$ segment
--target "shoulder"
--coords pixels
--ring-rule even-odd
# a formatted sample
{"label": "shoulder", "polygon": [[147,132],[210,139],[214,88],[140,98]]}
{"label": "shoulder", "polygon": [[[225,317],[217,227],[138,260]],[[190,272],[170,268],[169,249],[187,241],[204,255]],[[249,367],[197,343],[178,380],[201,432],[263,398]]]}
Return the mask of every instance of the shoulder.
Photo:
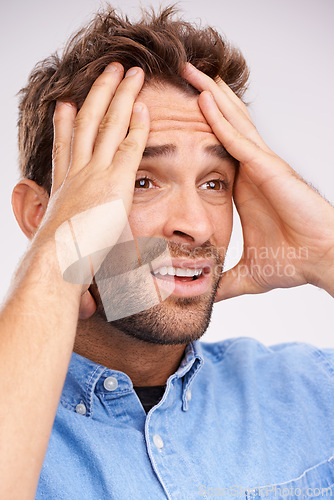
{"label": "shoulder", "polygon": [[259,370],[268,368],[272,371],[285,369],[306,372],[316,369],[326,372],[330,376],[334,378],[334,348],[318,348],[310,344],[297,342],[285,343],[268,346],[254,339],[246,337],[227,339],[216,343],[199,342],[199,344],[203,357],[207,364],[214,365],[242,365],[244,368],[254,366]]}

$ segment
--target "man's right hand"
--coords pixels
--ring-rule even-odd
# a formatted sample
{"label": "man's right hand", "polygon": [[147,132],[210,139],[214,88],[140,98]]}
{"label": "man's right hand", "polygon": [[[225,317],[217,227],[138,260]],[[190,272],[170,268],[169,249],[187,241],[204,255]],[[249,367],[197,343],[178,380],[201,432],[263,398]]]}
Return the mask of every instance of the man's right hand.
{"label": "man's right hand", "polygon": [[[136,73],[124,78],[122,65],[115,63],[98,77],[79,112],[71,104],[59,103],[54,113],[55,146],[51,196],[41,223],[14,276],[13,283],[0,312],[0,398],[7,403],[0,411],[0,498],[13,499],[34,499],[43,462],[71,356],[77,328],[80,294],[83,281],[67,281],[59,271],[59,256],[57,239],[59,232],[66,236],[70,223],[85,222],[87,216],[92,230],[83,223],[80,238],[88,238],[88,244],[99,236],[100,222],[95,216],[105,205],[122,204],[125,223],[132,203],[136,171],[141,160],[149,129],[148,109],[142,106],[138,112],[134,104],[144,81],[144,72],[138,68]],[[123,231],[119,221],[101,217],[113,233],[118,224],[119,234],[112,235],[116,242]],[[12,384],[18,373],[24,373],[24,383]],[[23,225],[26,234],[32,234],[29,229],[38,226],[39,211],[36,225]],[[17,202],[23,220],[25,203]],[[93,311],[87,305],[87,291],[84,296],[86,311]],[[101,234],[103,245],[110,233]],[[108,71],[114,67],[117,71]]]}
{"label": "man's right hand", "polygon": [[[136,173],[146,144],[149,130],[149,115],[146,106],[140,103],[134,104],[144,82],[144,71],[139,68],[131,68],[123,78],[123,67],[118,63],[111,63],[94,83],[84,103],[77,114],[73,104],[66,102],[57,102],[54,117],[54,136],[52,186],[50,200],[41,225],[35,236],[37,242],[45,239],[54,238],[57,230],[60,226],[79,214],[83,214],[81,221],[84,238],[91,239],[90,228],[93,230],[94,244],[100,248],[106,247],[105,240],[106,234],[110,234],[112,241],[116,242],[125,226],[122,217],[108,217],[108,212],[98,220],[85,222],[85,212],[91,214],[94,207],[106,205],[120,199],[128,215],[131,207]],[[95,312],[95,303],[88,290],[89,283],[82,286],[82,295],[80,309],[80,318],[88,317]],[[97,240],[101,237],[101,246]]]}

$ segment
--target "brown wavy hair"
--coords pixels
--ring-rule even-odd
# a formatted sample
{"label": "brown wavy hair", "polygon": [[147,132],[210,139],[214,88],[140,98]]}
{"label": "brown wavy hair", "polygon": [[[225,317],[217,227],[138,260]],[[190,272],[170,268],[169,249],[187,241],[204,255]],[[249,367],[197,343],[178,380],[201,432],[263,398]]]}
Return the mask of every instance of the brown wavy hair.
{"label": "brown wavy hair", "polygon": [[187,60],[212,78],[221,77],[238,96],[242,97],[246,88],[249,72],[242,54],[228,42],[217,31],[210,27],[203,27],[183,21],[174,5],[156,13],[152,10],[143,11],[141,20],[132,23],[127,16],[123,16],[108,5],[103,11],[97,13],[89,25],[82,28],[69,40],[61,56],[56,53],[37,64],[30,75],[27,86],[20,91],[19,118],[18,124],[19,132],[20,171],[23,177],[31,179],[50,193],[52,169],[53,115],[56,100],[73,102],[80,108],[94,81],[109,63],[116,61],[120,62],[126,70],[133,66],[140,66],[145,72],[147,82],[154,80],[169,83],[190,94],[199,93],[181,77],[182,67]]}

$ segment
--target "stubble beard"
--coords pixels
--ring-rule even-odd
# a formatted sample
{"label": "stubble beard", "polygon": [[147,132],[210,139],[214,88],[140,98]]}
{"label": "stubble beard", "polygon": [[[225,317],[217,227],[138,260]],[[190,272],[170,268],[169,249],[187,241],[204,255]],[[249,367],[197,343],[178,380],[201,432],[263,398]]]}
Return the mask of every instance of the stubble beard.
{"label": "stubble beard", "polygon": [[[108,322],[96,283],[89,288],[97,304],[97,309],[95,315],[99,323],[103,323],[106,330],[110,329],[110,334],[115,329],[129,336],[150,344],[167,345],[174,345],[187,344],[200,338],[206,331],[210,323],[215,296],[220,283],[223,266],[223,259],[219,254],[218,250],[209,243],[205,243],[201,249],[196,249],[196,257],[208,256],[208,249],[214,262],[213,268],[217,271],[211,274],[211,284],[209,289],[206,293],[199,296],[182,298],[171,295],[163,301],[147,310],[113,321]],[[185,255],[177,244],[169,243],[171,255],[176,258]],[[141,294],[137,289],[137,294]],[[221,270],[218,274],[217,269]]]}

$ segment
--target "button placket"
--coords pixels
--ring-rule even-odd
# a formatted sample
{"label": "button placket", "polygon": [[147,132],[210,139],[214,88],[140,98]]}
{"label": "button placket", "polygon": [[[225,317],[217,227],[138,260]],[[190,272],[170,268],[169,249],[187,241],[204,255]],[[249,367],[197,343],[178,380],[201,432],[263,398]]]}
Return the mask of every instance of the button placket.
{"label": "button placket", "polygon": [[164,443],[160,435],[159,434],[155,434],[153,437],[153,441],[156,447],[160,452],[163,447],[164,445]]}
{"label": "button placket", "polygon": [[182,407],[183,411],[187,411],[189,408],[189,404],[192,398],[192,389],[189,387],[184,393],[182,398],[183,402]]}

